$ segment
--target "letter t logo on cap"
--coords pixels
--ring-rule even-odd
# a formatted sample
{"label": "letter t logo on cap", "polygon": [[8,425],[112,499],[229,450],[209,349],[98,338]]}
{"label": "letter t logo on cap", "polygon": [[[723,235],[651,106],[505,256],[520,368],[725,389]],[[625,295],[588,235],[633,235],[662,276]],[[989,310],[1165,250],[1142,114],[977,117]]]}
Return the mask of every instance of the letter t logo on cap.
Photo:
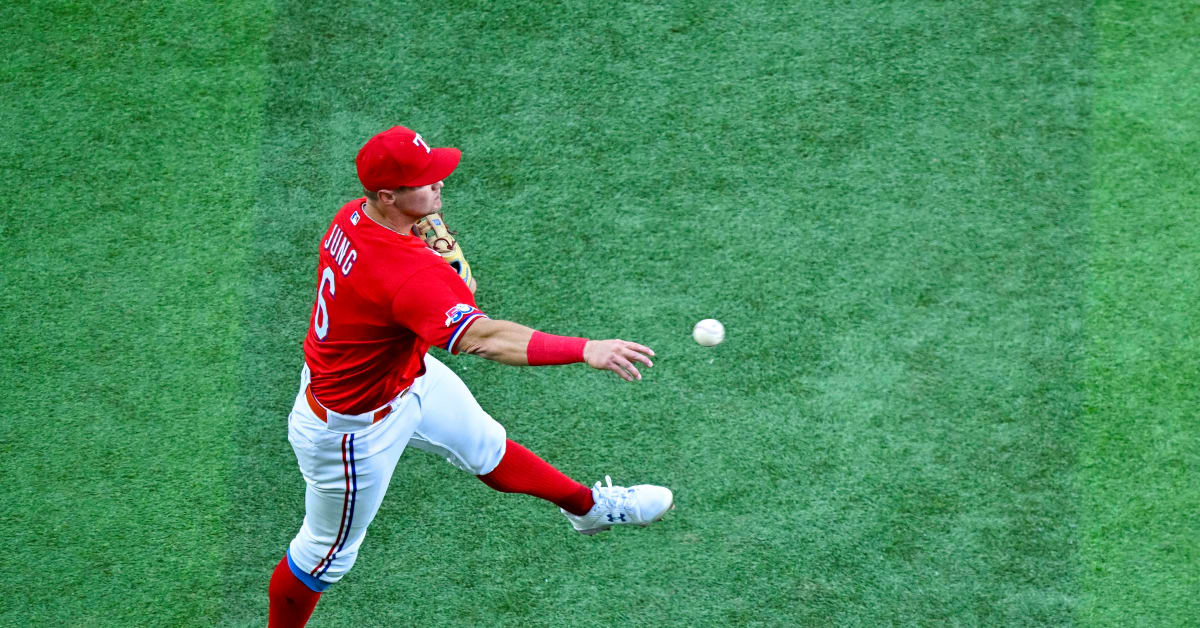
{"label": "letter t logo on cap", "polygon": [[413,144],[423,147],[426,153],[431,153],[431,148],[424,140],[419,133],[414,133]]}

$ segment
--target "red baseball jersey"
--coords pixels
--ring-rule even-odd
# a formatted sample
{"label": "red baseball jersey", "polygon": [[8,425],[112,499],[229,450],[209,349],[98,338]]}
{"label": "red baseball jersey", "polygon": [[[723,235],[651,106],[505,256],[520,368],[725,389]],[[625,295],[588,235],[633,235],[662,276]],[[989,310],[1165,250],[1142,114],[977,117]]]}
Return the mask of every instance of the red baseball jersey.
{"label": "red baseball jersey", "polygon": [[365,214],[365,199],[359,198],[344,205],[335,216],[321,244],[317,272],[317,295],[304,347],[305,361],[310,370],[312,392],[322,405],[339,413],[356,414],[372,411],[387,403],[425,371],[423,357],[432,344],[457,354],[459,340],[472,323],[485,315],[476,308],[472,293],[455,271],[417,236],[397,233],[377,223]]}

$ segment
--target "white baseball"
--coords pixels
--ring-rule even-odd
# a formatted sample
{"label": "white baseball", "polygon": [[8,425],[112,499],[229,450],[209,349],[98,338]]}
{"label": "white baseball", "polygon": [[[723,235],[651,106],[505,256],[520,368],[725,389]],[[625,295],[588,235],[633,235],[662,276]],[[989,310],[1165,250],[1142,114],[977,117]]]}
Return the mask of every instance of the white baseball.
{"label": "white baseball", "polygon": [[702,346],[715,346],[723,341],[725,334],[724,326],[721,322],[715,319],[704,319],[695,324],[692,334],[695,341]]}

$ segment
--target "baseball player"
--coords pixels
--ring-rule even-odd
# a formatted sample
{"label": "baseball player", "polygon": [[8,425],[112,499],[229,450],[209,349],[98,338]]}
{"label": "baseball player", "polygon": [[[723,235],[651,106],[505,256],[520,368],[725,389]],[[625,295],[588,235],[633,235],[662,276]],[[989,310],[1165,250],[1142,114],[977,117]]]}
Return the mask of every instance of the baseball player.
{"label": "baseball player", "polygon": [[420,135],[399,125],[372,137],[358,152],[355,166],[366,196],[346,203],[336,214],[319,247],[317,293],[304,346],[305,365],[289,420],[289,439],[306,483],[304,521],[275,569],[269,584],[269,626],[302,626],[307,622],[322,592],[349,572],[403,450],[408,445],[443,457],[497,491],[532,495],[556,504],[576,531],[590,535],[620,524],[648,524],[661,518],[674,504],[671,490],[656,485],[613,486],[609,477],[590,488],[571,479],[506,435],[506,430],[480,407],[461,379],[426,351],[434,345],[451,354],[468,353],[510,365],[554,365],[581,362],[631,381],[642,379],[638,366],[651,367],[652,349],[632,342],[557,336],[488,316],[475,305],[472,272],[440,217],[442,182],[459,164],[460,150],[430,147]]}

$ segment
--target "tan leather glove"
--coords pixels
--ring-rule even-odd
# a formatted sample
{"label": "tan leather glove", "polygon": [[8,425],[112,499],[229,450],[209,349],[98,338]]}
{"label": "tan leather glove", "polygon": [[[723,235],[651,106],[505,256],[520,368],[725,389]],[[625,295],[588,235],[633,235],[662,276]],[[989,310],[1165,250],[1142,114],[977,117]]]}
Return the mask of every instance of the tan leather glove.
{"label": "tan leather glove", "polygon": [[424,240],[427,246],[445,259],[474,293],[477,286],[469,265],[454,236],[456,232],[450,231],[440,213],[433,213],[418,220],[412,228],[413,234]]}

